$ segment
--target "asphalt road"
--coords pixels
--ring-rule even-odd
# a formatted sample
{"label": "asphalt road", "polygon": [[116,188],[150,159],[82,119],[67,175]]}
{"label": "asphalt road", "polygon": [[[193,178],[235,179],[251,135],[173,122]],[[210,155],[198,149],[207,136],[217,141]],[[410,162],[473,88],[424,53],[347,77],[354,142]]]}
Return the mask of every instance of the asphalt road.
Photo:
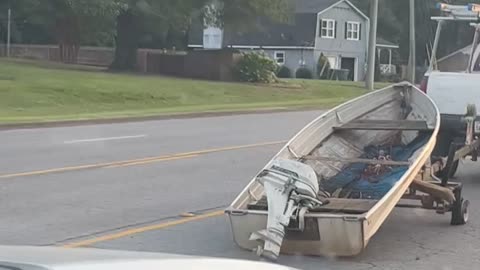
{"label": "asphalt road", "polygon": [[[283,141],[289,138],[320,113],[319,111],[281,113],[154,121],[105,125],[4,131],[0,132],[2,162],[0,164],[0,244],[25,245],[51,245],[90,246],[113,249],[148,251],[249,259],[257,259],[251,252],[241,250],[233,243],[229,226],[224,216],[218,212],[231,202],[252,177],[281,146]],[[457,178],[465,184],[465,196],[471,201],[469,225],[455,227],[449,225],[449,215],[440,215],[424,210],[396,209],[373,239],[364,253],[354,258],[322,258],[293,256],[282,256],[280,263],[304,269],[476,269],[480,261],[480,227],[479,214],[480,200],[477,195],[480,191],[479,167],[477,163],[463,162]],[[181,217],[186,212],[195,213],[195,217]]]}

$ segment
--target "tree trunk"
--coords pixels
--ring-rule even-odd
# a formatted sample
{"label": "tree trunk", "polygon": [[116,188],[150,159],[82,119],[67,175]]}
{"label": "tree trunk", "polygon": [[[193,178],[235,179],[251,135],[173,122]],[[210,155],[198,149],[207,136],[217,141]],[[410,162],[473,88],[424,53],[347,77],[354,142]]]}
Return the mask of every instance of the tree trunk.
{"label": "tree trunk", "polygon": [[75,17],[71,16],[58,19],[56,23],[56,29],[57,41],[59,45],[59,57],[62,62],[72,64],[77,63],[77,59],[80,46],[80,36],[79,38],[80,33],[78,25],[78,22]]}
{"label": "tree trunk", "polygon": [[134,70],[135,68],[137,57],[138,41],[140,36],[138,26],[138,19],[134,13],[130,10],[126,10],[121,13],[117,18],[117,31],[115,41],[116,46],[115,53],[115,58],[113,62],[109,68],[113,70],[123,71]]}

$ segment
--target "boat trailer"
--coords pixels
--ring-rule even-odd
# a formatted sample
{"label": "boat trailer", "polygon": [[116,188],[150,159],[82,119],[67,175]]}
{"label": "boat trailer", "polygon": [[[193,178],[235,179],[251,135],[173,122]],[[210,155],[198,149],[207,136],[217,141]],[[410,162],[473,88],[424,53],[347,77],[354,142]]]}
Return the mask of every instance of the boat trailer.
{"label": "boat trailer", "polygon": [[464,198],[462,193],[463,183],[451,180],[457,169],[460,160],[470,156],[472,161],[477,161],[478,157],[478,150],[480,147],[480,139],[475,133],[475,127],[476,111],[475,106],[469,105],[467,109],[467,113],[464,119],[466,123],[466,138],[465,142],[451,142],[447,157],[431,157],[430,162],[424,165],[423,169],[412,183],[408,191],[401,199],[409,200],[420,201],[422,205],[417,205],[409,203],[399,203],[396,207],[415,208],[420,208],[434,210],[439,214],[444,214],[451,211],[451,225],[465,225],[468,221],[468,211],[469,201]]}

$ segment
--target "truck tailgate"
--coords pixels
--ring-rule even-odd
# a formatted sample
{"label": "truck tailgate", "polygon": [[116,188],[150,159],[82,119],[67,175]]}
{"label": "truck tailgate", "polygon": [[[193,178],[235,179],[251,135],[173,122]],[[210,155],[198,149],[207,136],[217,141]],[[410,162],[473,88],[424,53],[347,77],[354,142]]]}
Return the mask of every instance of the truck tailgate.
{"label": "truck tailgate", "polygon": [[431,97],[438,107],[441,114],[462,115],[466,114],[466,106],[469,104],[476,104],[478,114],[480,111],[480,73],[462,73],[440,72],[432,72],[429,77],[428,81],[427,94]]}

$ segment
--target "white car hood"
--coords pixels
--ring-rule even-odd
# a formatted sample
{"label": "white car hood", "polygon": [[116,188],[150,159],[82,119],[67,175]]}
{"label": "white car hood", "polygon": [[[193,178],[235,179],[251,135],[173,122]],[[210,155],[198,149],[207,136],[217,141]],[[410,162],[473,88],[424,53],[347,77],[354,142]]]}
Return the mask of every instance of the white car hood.
{"label": "white car hood", "polygon": [[283,266],[272,264],[249,261],[188,256],[160,253],[151,253],[137,252],[117,251],[94,249],[71,249],[51,247],[0,246],[0,270],[3,270],[1,266],[17,267],[22,270],[38,270],[45,269],[68,270],[133,270],[162,270],[171,269],[178,270],[182,269],[217,270],[236,270],[245,269],[284,270],[293,269]]}

